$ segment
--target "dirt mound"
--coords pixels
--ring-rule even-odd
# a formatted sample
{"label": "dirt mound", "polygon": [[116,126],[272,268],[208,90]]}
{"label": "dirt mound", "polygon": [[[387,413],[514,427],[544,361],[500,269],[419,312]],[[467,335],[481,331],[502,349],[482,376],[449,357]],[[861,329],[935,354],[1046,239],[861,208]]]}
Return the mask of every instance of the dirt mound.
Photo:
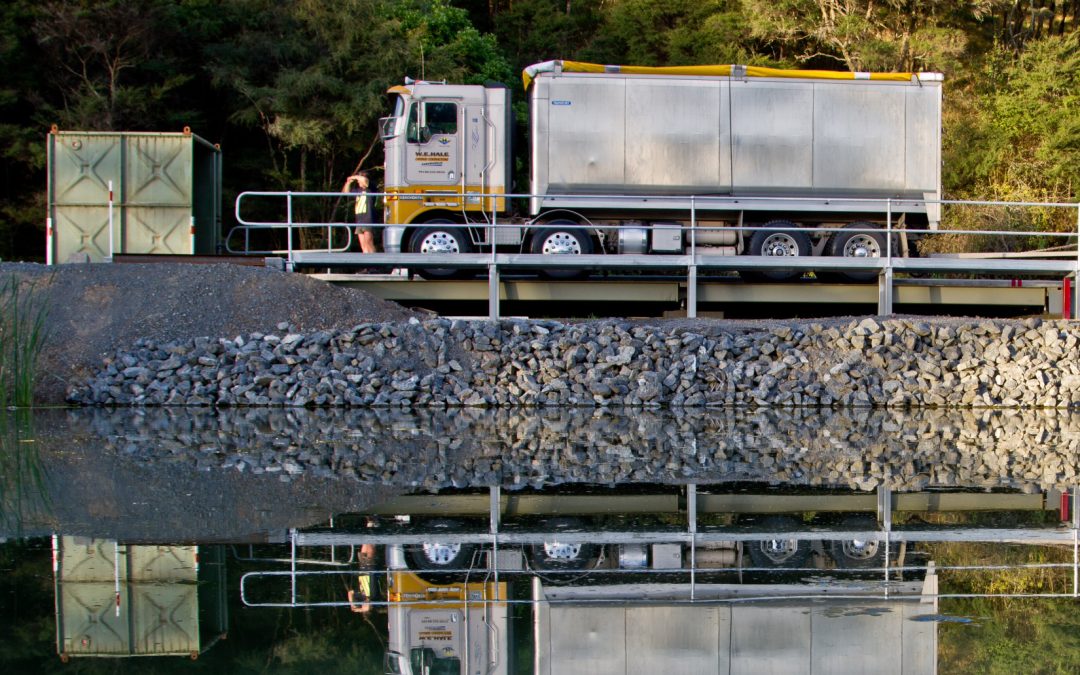
{"label": "dirt mound", "polygon": [[359,323],[404,320],[417,314],[359,290],[337,287],[309,277],[262,268],[223,264],[74,264],[51,267],[28,264],[0,264],[0,276],[14,274],[37,283],[48,295],[47,341],[40,363],[36,398],[43,403],[62,403],[69,380],[86,376],[108,354],[142,337],[164,339],[204,337],[231,337],[252,332],[274,332],[278,323],[287,322],[302,331],[350,327]]}

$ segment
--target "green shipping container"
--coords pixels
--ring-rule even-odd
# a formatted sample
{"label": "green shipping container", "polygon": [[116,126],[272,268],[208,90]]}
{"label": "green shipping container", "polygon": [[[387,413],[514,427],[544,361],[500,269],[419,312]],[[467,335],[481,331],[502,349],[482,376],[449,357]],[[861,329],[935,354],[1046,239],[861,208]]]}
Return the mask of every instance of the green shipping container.
{"label": "green shipping container", "polygon": [[[217,252],[221,229],[221,149],[185,129],[182,133],[58,131],[55,126],[48,136],[48,195],[47,260],[50,264],[78,260],[103,261],[115,254],[188,254],[211,255]],[[110,195],[112,202],[112,232],[109,227]]]}

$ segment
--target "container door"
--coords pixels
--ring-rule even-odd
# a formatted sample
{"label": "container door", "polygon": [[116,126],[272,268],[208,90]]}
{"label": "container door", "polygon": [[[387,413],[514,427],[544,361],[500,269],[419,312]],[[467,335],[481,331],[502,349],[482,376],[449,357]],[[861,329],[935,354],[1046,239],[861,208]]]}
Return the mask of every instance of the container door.
{"label": "container door", "polygon": [[[119,196],[122,159],[121,141],[119,135],[81,134],[66,133],[49,135],[52,152],[50,159],[50,211],[55,232],[54,261],[62,263],[75,256],[88,256],[91,261],[100,261],[110,256],[108,218],[109,180],[114,181],[114,192]],[[120,212],[114,212],[114,247],[120,248]]]}
{"label": "container door", "polygon": [[407,150],[406,155],[406,181],[412,186],[452,186],[462,182],[462,138],[464,134],[462,108],[457,101],[424,100],[413,102],[410,108],[406,131]]}

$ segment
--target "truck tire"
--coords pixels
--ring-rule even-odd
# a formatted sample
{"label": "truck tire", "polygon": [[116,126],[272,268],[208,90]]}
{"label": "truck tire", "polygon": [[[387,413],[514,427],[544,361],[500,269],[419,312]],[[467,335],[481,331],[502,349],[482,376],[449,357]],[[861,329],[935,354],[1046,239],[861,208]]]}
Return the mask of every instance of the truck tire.
{"label": "truck tire", "polygon": [[[762,568],[801,568],[806,566],[811,554],[811,549],[809,541],[801,541],[795,538],[775,538],[747,542],[748,553],[753,567]],[[776,516],[763,519],[760,524],[761,529],[777,531],[784,531],[795,528],[798,524],[796,520],[792,518]]]}
{"label": "truck tire", "polygon": [[[593,242],[586,229],[571,221],[554,221],[533,234],[530,243],[530,252],[534,254],[557,255],[586,255],[594,252]],[[552,269],[545,267],[540,270],[540,275],[545,278],[555,280],[570,280],[587,278],[589,270],[579,269]]]}
{"label": "truck tire", "polygon": [[554,518],[544,522],[543,528],[552,531],[543,543],[533,544],[528,547],[529,559],[534,569],[551,571],[558,570],[585,570],[596,566],[602,549],[601,545],[590,543],[567,543],[559,541],[558,532],[576,529],[582,525],[579,520],[571,518]]}
{"label": "truck tire", "polygon": [[[840,231],[833,235],[827,246],[829,256],[842,257],[878,258],[886,255],[886,234],[871,232],[848,232]],[[868,282],[876,280],[879,273],[875,271],[861,272],[840,272],[840,278],[850,281],[859,282]],[[881,229],[876,223],[860,221],[845,225],[843,229]]]}
{"label": "truck tire", "polygon": [[[410,569],[427,571],[418,573],[421,578],[438,582],[445,581],[448,572],[469,569],[478,545],[454,542],[451,537],[442,537],[437,534],[433,534],[430,541],[406,546],[405,551],[406,561]],[[460,523],[453,520],[440,520],[429,523],[432,529],[451,531],[460,528]]]}
{"label": "truck tire", "polygon": [[[461,227],[446,219],[436,219],[415,230],[409,240],[408,249],[409,253],[472,253],[472,244],[467,232]],[[451,268],[423,268],[418,270],[419,275],[430,280],[441,280],[465,278],[473,274],[471,270]]]}
{"label": "truck tire", "polygon": [[[834,540],[830,542],[829,553],[839,569],[882,569],[886,561],[886,542],[857,539],[848,539]],[[843,522],[844,526],[866,530],[878,530],[877,521],[872,517],[858,516],[846,518]]]}
{"label": "truck tire", "polygon": [[[790,221],[776,220],[765,224],[763,229],[754,232],[750,239],[747,254],[754,256],[777,257],[799,257],[812,255],[812,243],[809,236]],[[762,281],[788,281],[801,277],[804,271],[796,269],[779,269],[777,270],[747,271],[741,273],[746,279]]]}

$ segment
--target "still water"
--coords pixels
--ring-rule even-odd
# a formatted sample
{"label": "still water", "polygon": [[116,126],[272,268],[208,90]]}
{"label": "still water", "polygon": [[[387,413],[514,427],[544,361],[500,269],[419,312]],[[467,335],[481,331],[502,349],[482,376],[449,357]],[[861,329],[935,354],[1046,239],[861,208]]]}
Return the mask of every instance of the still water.
{"label": "still water", "polygon": [[1080,462],[1080,417],[1053,411],[711,410],[697,411],[175,410],[50,410],[6,415],[0,428],[0,567],[4,572],[0,661],[13,672],[415,672],[446,673],[847,672],[1080,672],[1076,519],[1072,505]]}

